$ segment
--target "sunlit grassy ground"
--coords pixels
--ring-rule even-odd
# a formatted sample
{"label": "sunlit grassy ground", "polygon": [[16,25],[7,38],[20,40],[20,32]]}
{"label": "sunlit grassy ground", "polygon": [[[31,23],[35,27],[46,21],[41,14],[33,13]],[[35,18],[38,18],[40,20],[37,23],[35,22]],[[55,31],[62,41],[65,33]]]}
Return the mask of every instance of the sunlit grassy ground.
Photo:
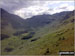
{"label": "sunlit grassy ground", "polygon": [[[73,17],[69,18],[68,20],[64,21],[63,22],[63,23],[59,24],[59,27],[55,28],[54,28],[50,31],[49,29],[49,32],[47,32],[49,28],[50,27],[46,28],[42,28],[44,29],[42,30],[37,31],[35,35],[31,38],[27,40],[26,40],[21,39],[25,36],[28,36],[29,33],[22,34],[17,36],[11,35],[11,37],[3,40],[1,40],[1,48],[2,46],[1,51],[2,55],[10,55],[8,54],[13,55],[58,55],[59,53],[59,51],[74,51],[74,23],[70,21],[74,20],[73,19]],[[38,39],[34,41],[30,41],[35,38],[36,38]],[[67,24],[63,24],[65,22],[67,22]],[[46,31],[43,31],[44,30]]]}
{"label": "sunlit grassy ground", "polygon": [[[59,29],[52,33],[48,33],[48,34],[39,38],[38,40],[31,42],[31,39],[27,40],[21,40],[22,35],[23,36],[25,36],[29,33],[25,34],[23,34],[19,36],[11,36],[11,38],[3,40],[2,41],[2,45],[1,43],[2,47],[2,54],[11,54],[15,55],[13,54],[18,55],[16,54],[20,55],[18,54],[27,55],[55,55],[59,54],[59,51],[74,51],[74,25],[75,24],[71,23],[69,24],[68,24],[64,27],[62,27]],[[6,48],[12,48],[12,51],[8,52],[4,51],[5,49]]]}

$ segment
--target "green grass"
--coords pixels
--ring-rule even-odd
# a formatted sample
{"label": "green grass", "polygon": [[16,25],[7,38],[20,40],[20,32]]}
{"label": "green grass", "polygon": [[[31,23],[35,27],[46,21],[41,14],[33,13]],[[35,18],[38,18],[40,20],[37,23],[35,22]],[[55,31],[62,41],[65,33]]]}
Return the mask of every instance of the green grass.
{"label": "green grass", "polygon": [[[1,43],[2,49],[1,49],[3,56],[4,54],[9,55],[7,54],[16,55],[21,55],[19,54],[24,55],[46,55],[44,54],[49,55],[55,55],[59,54],[59,51],[74,51],[74,23],[71,22],[71,21],[73,18],[74,17],[70,18],[67,20],[63,22],[67,22],[68,20],[68,23],[64,25],[62,22],[59,26],[59,27],[51,29],[51,32],[47,30],[50,28],[46,28],[48,27],[41,29],[43,30],[36,31],[36,34],[30,39],[26,40],[22,40],[20,39],[24,36],[27,36],[29,33],[22,34],[18,36],[12,36],[9,38],[1,41],[2,45]],[[13,51],[9,52],[5,52],[4,50],[6,47],[11,48],[13,48]],[[31,42],[32,39],[37,38],[39,37],[41,37],[35,41]],[[47,51],[48,48],[49,53],[45,52]]]}

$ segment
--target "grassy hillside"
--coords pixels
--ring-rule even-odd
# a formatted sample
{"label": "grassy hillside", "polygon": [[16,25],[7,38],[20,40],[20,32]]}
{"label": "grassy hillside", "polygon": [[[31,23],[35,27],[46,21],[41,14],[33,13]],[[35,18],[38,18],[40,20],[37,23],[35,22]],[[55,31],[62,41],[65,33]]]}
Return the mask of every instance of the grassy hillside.
{"label": "grassy hillside", "polygon": [[[38,28],[38,30],[34,30],[33,32],[29,32],[21,34],[16,36],[17,35],[12,35],[11,38],[5,39],[1,41],[2,45],[1,43],[2,49],[1,49],[3,56],[5,54],[9,55],[7,54],[18,55],[20,54],[25,55],[55,55],[59,54],[59,51],[74,51],[74,16],[72,15],[70,16],[69,14],[70,17],[62,21],[60,21],[56,24],[56,22],[53,23],[52,26],[50,26],[48,25],[42,28]],[[54,25],[55,23],[56,25]]]}

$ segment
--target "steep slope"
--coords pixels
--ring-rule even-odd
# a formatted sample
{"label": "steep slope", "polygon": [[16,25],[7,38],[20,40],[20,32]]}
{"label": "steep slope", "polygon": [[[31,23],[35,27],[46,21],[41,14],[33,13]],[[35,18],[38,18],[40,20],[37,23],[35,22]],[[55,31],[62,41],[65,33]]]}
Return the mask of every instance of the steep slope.
{"label": "steep slope", "polygon": [[[71,17],[74,16],[74,11],[65,11],[63,12],[54,14],[54,15],[49,16],[49,19],[53,20],[52,19],[54,20],[50,22],[52,23],[46,24],[46,25],[42,27],[37,29],[36,31],[35,29],[36,33],[34,37],[37,37],[35,36],[40,37],[42,35],[54,32],[56,30],[57,30],[63,25],[67,24],[69,22],[63,22],[65,21]],[[73,20],[75,19],[71,19],[69,20]],[[47,17],[48,17],[48,16],[47,15]],[[35,25],[36,25],[36,24],[35,23]]]}
{"label": "steep slope", "polygon": [[[21,46],[21,49],[19,49],[10,53],[11,54],[16,54],[14,53],[19,54],[32,55],[58,55],[60,51],[74,51],[74,21],[70,21],[73,20],[74,20],[74,15],[71,15],[71,13],[67,15],[71,17],[67,18],[65,19],[67,20],[62,21],[62,24],[61,22],[59,26],[61,27],[56,30],[53,30],[55,31],[51,33],[47,33],[47,34],[35,39],[35,38],[30,39],[29,42],[27,40],[26,44],[27,42],[26,46],[24,42],[23,46]],[[69,22],[65,24],[64,23],[64,22]],[[20,51],[22,52],[19,52]]]}
{"label": "steep slope", "polygon": [[47,15],[43,14],[45,15],[39,15],[31,17],[33,18],[29,18],[25,21],[27,22],[29,26],[35,28],[42,27],[53,22],[54,20],[55,19],[51,18],[50,19],[51,15]]}
{"label": "steep slope", "polygon": [[[9,24],[9,22],[12,26],[12,27],[16,29],[17,28],[18,29],[19,28],[23,28],[24,26],[24,19],[23,19],[16,15],[11,14],[2,9],[1,10],[1,20],[3,21],[4,20],[5,21],[5,24]],[[1,22],[3,23],[4,23],[4,22]],[[4,25],[2,25],[2,26],[3,26]]]}
{"label": "steep slope", "polygon": [[[54,22],[58,22],[63,19],[65,16],[66,15],[70,13],[70,11],[62,12],[61,13],[58,13],[53,15],[44,14],[44,15],[37,15],[37,16],[33,16],[32,18],[29,18],[25,20],[19,17],[19,16],[14,15],[7,12],[5,10],[1,9],[1,26],[3,30],[3,28],[8,28],[11,29],[10,32],[12,29],[15,29],[16,30],[16,29],[24,29],[25,30],[26,29],[27,30],[27,29],[29,30],[29,29],[33,29],[33,30],[38,28],[43,28],[45,26],[50,24],[53,24]],[[8,27],[7,25],[9,25]],[[11,28],[13,28],[11,29]],[[5,30],[5,31],[7,31]],[[60,15],[60,16],[59,16]],[[13,30],[14,31],[14,30]]]}
{"label": "steep slope", "polygon": [[28,18],[26,21],[27,24],[28,22],[28,26],[36,29],[37,28],[44,27],[46,25],[54,23],[52,22],[57,22],[63,19],[66,15],[71,13],[71,11],[63,11],[65,12],[57,13],[52,15],[46,14],[34,16],[32,18]]}
{"label": "steep slope", "polygon": [[[32,27],[36,29],[38,26],[38,29],[31,32],[31,35],[30,32],[21,34],[17,36],[11,36],[11,38],[6,39],[2,40],[2,42],[1,46],[2,46],[1,50],[3,55],[6,55],[4,54],[9,55],[7,54],[12,55],[52,55],[52,54],[54,55],[59,54],[59,51],[74,51],[74,19],[75,21],[74,16],[74,11],[72,11],[68,13],[66,12],[67,13],[62,12],[64,13],[57,13],[59,14],[58,16],[52,15],[41,15],[35,16],[31,18],[24,21],[24,24],[27,24],[29,28],[30,26],[32,29]],[[59,15],[61,14],[62,16]]]}
{"label": "steep slope", "polygon": [[[15,32],[19,30],[22,31],[23,29],[23,32],[26,28],[25,27],[26,25],[24,23],[24,19],[20,18],[19,16],[15,15],[9,13],[3,9],[1,9],[1,19],[0,17],[1,23],[1,34],[0,34],[4,40],[4,37],[5,39],[7,35],[7,37],[11,35]],[[24,25],[25,25],[25,26],[24,27]]]}

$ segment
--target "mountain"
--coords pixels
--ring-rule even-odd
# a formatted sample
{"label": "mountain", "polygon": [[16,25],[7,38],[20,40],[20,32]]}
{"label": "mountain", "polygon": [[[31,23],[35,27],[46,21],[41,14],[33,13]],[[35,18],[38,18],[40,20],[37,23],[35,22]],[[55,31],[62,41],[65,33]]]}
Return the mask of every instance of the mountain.
{"label": "mountain", "polygon": [[40,27],[44,27],[46,25],[51,24],[55,21],[58,21],[63,20],[63,19],[66,15],[71,13],[71,11],[63,11],[65,12],[57,13],[52,15],[46,14],[34,16],[32,18],[28,18],[26,21],[27,24],[28,22],[29,27],[36,28]]}
{"label": "mountain", "polygon": [[5,22],[6,23],[2,22],[3,23],[5,23],[3,25],[2,26],[3,28],[5,24],[8,24],[10,23],[14,29],[18,28],[16,29],[20,28],[23,28],[24,26],[24,19],[23,19],[16,15],[11,14],[6,11],[2,9],[1,10],[1,20],[3,21],[4,20]]}
{"label": "mountain", "polygon": [[1,9],[1,20],[0,18],[1,22],[1,44],[2,48],[1,49],[2,53],[0,54],[5,55],[22,55],[20,54],[25,55],[52,55],[50,54],[55,55],[59,53],[59,51],[74,51],[74,21],[75,21],[74,17],[74,13],[75,11],[66,11],[58,13],[52,15],[46,14],[34,16],[30,18],[26,19],[23,19],[16,15],[11,14],[6,11],[3,9]]}
{"label": "mountain", "polygon": [[[27,28],[30,27],[30,28],[33,27],[35,28],[45,26],[46,24],[50,24],[54,21],[58,19],[59,20],[63,19],[63,17],[64,17],[72,11],[60,12],[62,13],[57,13],[53,15],[46,14],[34,16],[31,18],[29,18],[25,20],[16,15],[11,14],[6,11],[3,9],[1,9],[1,15],[2,23],[2,27],[4,27],[6,23],[7,25],[8,23],[11,24],[14,29],[18,29],[23,28],[23,29],[27,27]],[[60,15],[60,16],[59,17],[59,15]],[[6,22],[3,22],[4,21]]]}
{"label": "mountain", "polygon": [[[1,22],[1,30],[2,34],[1,32],[2,35],[6,34],[7,35],[11,35],[17,31],[20,31],[18,30],[22,31],[23,29],[23,31],[31,29],[31,28],[43,26],[46,24],[49,24],[52,20],[53,22],[53,18],[51,21],[49,18],[50,15],[43,15],[35,16],[31,18],[26,20],[19,17],[19,16],[8,13],[7,11],[1,8],[1,20],[0,18]],[[47,18],[46,19],[46,17],[47,17]]]}
{"label": "mountain", "polygon": [[[1,29],[3,35],[4,34],[11,35],[15,33],[15,32],[24,31],[31,31],[29,30],[33,31],[35,28],[35,30],[46,27],[51,28],[52,28],[52,26],[56,26],[60,24],[60,22],[65,21],[63,20],[67,20],[65,19],[70,17],[69,14],[70,14],[74,15],[72,13],[74,12],[70,11],[66,11],[59,13],[54,14],[52,15],[46,14],[34,16],[25,20],[25,19],[20,18],[19,16],[8,13],[8,12],[1,8],[1,27],[2,31]],[[55,25],[55,24],[56,24],[57,25]],[[47,25],[48,25],[48,26],[47,27]]]}
{"label": "mountain", "polygon": [[[48,25],[46,25],[40,29],[39,29],[35,31],[36,33],[31,37],[33,38],[25,39],[27,35],[22,35],[24,36],[20,38],[23,38],[20,40],[19,38],[20,41],[18,45],[17,43],[15,40],[16,44],[13,45],[16,45],[14,46],[19,45],[17,46],[18,48],[14,51],[9,52],[12,54],[16,54],[15,53],[19,55],[23,54],[24,55],[58,55],[59,56],[59,52],[64,51],[74,51],[74,19],[75,21],[74,16],[74,11],[70,12],[69,14],[67,13],[64,17],[59,19],[60,20],[52,21],[54,22]],[[24,42],[22,42],[23,39]],[[14,41],[11,42],[14,43]],[[9,53],[8,51],[7,54]],[[56,19],[58,19],[57,17]],[[15,49],[14,47],[13,49]],[[21,43],[23,44],[20,44]]]}
{"label": "mountain", "polygon": [[[36,30],[42,28],[49,27],[47,28],[52,28],[53,25],[54,27],[56,23],[56,26],[60,24],[61,21],[66,20],[65,18],[68,18],[68,14],[73,13],[71,11],[67,11],[59,13],[54,14],[52,15],[46,14],[34,16],[25,20],[25,19],[20,18],[19,16],[8,13],[8,12],[1,8],[1,27],[2,31],[1,29],[2,33],[0,34],[4,35],[4,34],[9,36],[10,35],[14,34],[15,32],[17,34],[18,33],[26,31],[31,31],[29,30],[33,31],[35,29]],[[47,27],[47,25],[48,25],[48,26]]]}
{"label": "mountain", "polygon": [[26,26],[25,28],[26,24],[24,24],[24,19],[20,18],[19,16],[8,13],[8,12],[1,8],[1,19],[0,17],[1,23],[1,34],[0,34],[2,37],[2,39],[7,38],[9,36],[13,35],[15,32],[20,31],[25,31],[26,30]]}
{"label": "mountain", "polygon": [[33,18],[29,18],[26,20],[26,24],[27,22],[29,26],[35,28],[42,27],[53,22],[55,19],[51,18],[50,20],[51,15],[47,15],[43,14],[45,15],[39,15],[31,17]]}

